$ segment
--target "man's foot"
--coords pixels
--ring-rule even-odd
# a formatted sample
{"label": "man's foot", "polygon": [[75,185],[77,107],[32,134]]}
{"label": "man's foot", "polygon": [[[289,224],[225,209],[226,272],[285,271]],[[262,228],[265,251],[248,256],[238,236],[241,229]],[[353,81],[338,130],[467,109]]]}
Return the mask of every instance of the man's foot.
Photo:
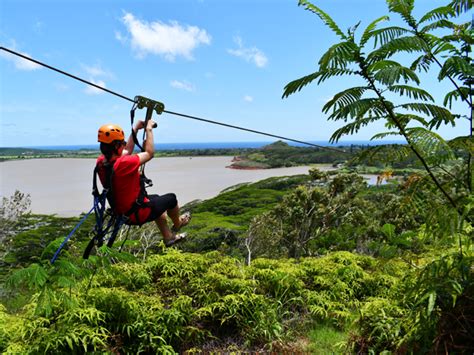
{"label": "man's foot", "polygon": [[187,234],[186,233],[182,233],[178,234],[173,233],[173,235],[172,239],[164,241],[166,247],[169,247],[177,243],[182,241],[186,238]]}
{"label": "man's foot", "polygon": [[176,233],[183,227],[187,225],[190,222],[191,218],[191,214],[190,212],[186,212],[180,216],[180,224],[178,227],[174,226],[172,226],[171,230]]}

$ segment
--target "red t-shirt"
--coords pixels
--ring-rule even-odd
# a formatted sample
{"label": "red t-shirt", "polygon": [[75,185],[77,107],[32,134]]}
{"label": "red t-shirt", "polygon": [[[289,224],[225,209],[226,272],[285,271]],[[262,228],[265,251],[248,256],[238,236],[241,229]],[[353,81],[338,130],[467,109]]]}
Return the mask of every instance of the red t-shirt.
{"label": "red t-shirt", "polygon": [[[140,172],[139,174],[140,161],[138,155],[124,155],[114,160],[114,174],[112,180],[112,188],[114,199],[114,212],[117,214],[125,214],[130,210],[138,197],[140,192]],[[102,185],[104,185],[105,179],[105,168],[102,167],[106,158],[102,155],[97,158],[97,164],[99,167],[98,174]],[[138,214],[140,223],[146,220],[150,213],[150,208],[140,208]],[[137,223],[135,213],[129,216],[131,224]],[[146,197],[145,202],[149,201]]]}

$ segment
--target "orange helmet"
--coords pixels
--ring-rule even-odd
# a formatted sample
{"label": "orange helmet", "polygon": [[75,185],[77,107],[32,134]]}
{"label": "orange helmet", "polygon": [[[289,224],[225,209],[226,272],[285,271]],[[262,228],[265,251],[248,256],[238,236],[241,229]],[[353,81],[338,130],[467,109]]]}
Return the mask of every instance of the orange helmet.
{"label": "orange helmet", "polygon": [[124,133],[121,127],[117,125],[113,124],[108,124],[101,126],[98,131],[98,142],[107,143],[107,144],[111,143],[116,140],[121,141],[125,139]]}

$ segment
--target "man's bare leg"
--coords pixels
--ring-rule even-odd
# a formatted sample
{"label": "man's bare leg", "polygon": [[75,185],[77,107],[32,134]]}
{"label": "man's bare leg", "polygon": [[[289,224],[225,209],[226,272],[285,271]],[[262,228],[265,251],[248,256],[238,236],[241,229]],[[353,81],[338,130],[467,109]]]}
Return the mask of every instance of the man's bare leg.
{"label": "man's bare leg", "polygon": [[[162,235],[165,242],[173,239],[173,234],[170,229],[168,225],[166,214],[167,213],[163,213],[162,215],[155,220],[156,225],[157,225]],[[179,220],[179,215],[178,218]]]}

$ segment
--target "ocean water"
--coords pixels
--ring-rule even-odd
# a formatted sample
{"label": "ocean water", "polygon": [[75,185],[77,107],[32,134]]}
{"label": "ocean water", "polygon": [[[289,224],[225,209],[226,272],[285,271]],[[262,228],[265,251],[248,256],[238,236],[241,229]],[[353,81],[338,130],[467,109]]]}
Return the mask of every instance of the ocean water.
{"label": "ocean water", "polygon": [[[257,141],[253,142],[197,142],[175,143],[158,143],[154,145],[157,150],[176,150],[199,149],[221,149],[244,148],[259,148],[272,143],[271,141]],[[348,141],[331,144],[325,141],[308,141],[310,143],[322,146],[335,147],[339,147],[355,145],[372,146],[384,144],[404,144],[404,141],[370,141]],[[27,148],[33,148],[51,150],[69,150],[92,149],[98,149],[98,144],[94,144],[92,145],[68,145],[46,146],[31,146]],[[308,145],[292,142],[287,142],[290,146],[309,147]]]}

